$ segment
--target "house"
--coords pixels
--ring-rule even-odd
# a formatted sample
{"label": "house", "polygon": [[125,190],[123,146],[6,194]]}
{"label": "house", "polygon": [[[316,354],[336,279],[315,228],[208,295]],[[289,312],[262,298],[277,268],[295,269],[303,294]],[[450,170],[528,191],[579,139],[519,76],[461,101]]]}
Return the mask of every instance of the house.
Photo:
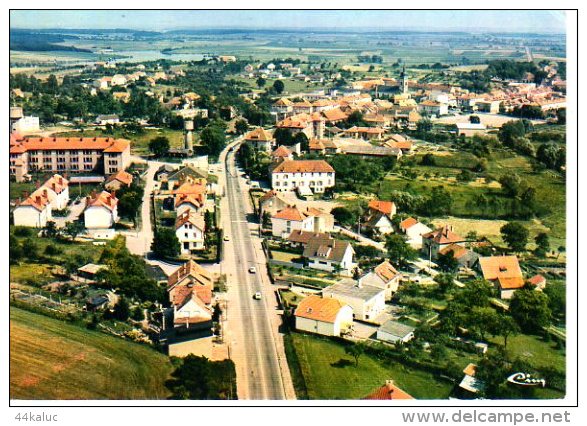
{"label": "house", "polygon": [[393,320],[388,320],[377,329],[377,339],[385,342],[392,343],[405,343],[409,341],[414,338],[414,334],[415,328],[408,325],[403,324]]}
{"label": "house", "polygon": [[327,336],[339,336],[349,330],[353,324],[353,312],[350,306],[338,300],[330,298],[324,298],[318,295],[311,295],[301,300],[295,311],[295,326],[297,330],[309,332]]}
{"label": "house", "polygon": [[466,137],[470,137],[476,135],[483,135],[487,133],[487,128],[484,124],[480,123],[470,123],[457,123],[455,124],[457,131],[457,136],[463,135]]}
{"label": "house", "polygon": [[290,149],[283,145],[281,145],[274,151],[271,154],[272,161],[275,163],[280,163],[286,160],[293,160],[294,158],[293,153]]}
{"label": "house", "polygon": [[484,279],[492,283],[496,287],[500,294],[500,298],[505,299],[510,299],[515,291],[524,287],[525,283],[519,264],[517,256],[492,256],[490,257],[480,257],[478,263]]}
{"label": "house", "polygon": [[493,114],[497,114],[500,112],[500,108],[501,100],[483,100],[476,102],[477,110],[481,112],[484,112]]}
{"label": "house", "polygon": [[47,180],[40,188],[46,189],[49,193],[48,197],[50,200],[51,210],[62,210],[66,208],[69,202],[69,181],[59,174],[55,174]]}
{"label": "house", "polygon": [[527,280],[527,283],[532,286],[536,289],[539,290],[543,290],[546,285],[546,279],[543,275],[537,274]]}
{"label": "house", "polygon": [[364,224],[363,225],[381,235],[393,233],[393,226],[391,220],[396,213],[397,209],[394,202],[386,201],[373,200],[369,202]]}
{"label": "house", "polygon": [[261,127],[259,127],[245,134],[244,141],[249,144],[254,148],[258,150],[266,152],[270,152],[273,145],[275,145],[275,141],[271,133]]}
{"label": "house", "polygon": [[287,239],[292,247],[305,247],[311,239],[315,238],[326,239],[331,238],[329,233],[325,233],[309,231],[299,230],[293,230],[290,234]]}
{"label": "house", "polygon": [[77,273],[78,277],[88,280],[95,281],[98,273],[103,270],[107,270],[110,268],[106,265],[89,263],[77,269]]}
{"label": "house", "polygon": [[166,182],[168,178],[168,176],[176,170],[175,166],[170,165],[166,164],[159,167],[159,169],[155,172],[154,179],[155,180],[161,182]]}
{"label": "house", "polygon": [[212,328],[212,309],[202,301],[196,292],[190,292],[180,301],[173,304],[173,320],[174,328],[180,328],[200,330]]}
{"label": "house", "polygon": [[110,125],[118,124],[120,121],[119,116],[115,114],[110,114],[106,115],[98,115],[96,118],[95,122],[97,125],[101,125],[112,124]]}
{"label": "house", "polygon": [[366,140],[381,139],[384,133],[385,133],[385,129],[374,127],[362,127],[354,126],[344,131],[344,136],[347,137],[364,139]]}
{"label": "house", "polygon": [[463,369],[464,376],[462,380],[459,385],[459,389],[460,388],[468,393],[474,395],[484,390],[485,386],[483,382],[475,377],[477,370],[477,365],[470,363]]}
{"label": "house", "polygon": [[206,197],[206,187],[200,183],[192,183],[188,181],[182,184],[176,189],[172,191],[175,201],[174,206],[177,213],[179,214],[183,213],[187,209],[191,210],[194,212],[198,212],[204,205]]}
{"label": "house", "polygon": [[301,186],[308,187],[315,193],[322,193],[328,188],[334,187],[335,183],[335,170],[325,160],[285,160],[275,167],[271,172],[272,178],[272,188],[277,191],[292,191]]}
{"label": "house", "polygon": [[29,196],[23,201],[18,204],[13,211],[14,225],[19,226],[42,228],[52,219],[52,212],[50,202],[46,192],[37,191]]}
{"label": "house", "polygon": [[356,266],[353,259],[355,253],[350,242],[327,238],[311,238],[305,246],[302,256],[308,260],[308,267],[312,269],[322,270],[345,276],[351,276]]}
{"label": "house", "polygon": [[472,251],[461,245],[455,244],[450,244],[446,246],[439,250],[439,254],[445,255],[451,253],[454,258],[458,263],[459,266],[465,268],[471,268],[478,262],[479,256],[476,252]]}
{"label": "house", "polygon": [[402,278],[402,274],[397,271],[388,261],[385,261],[374,268],[374,270],[359,278],[359,282],[386,290],[385,291],[385,300],[390,301],[394,293],[397,292],[399,284]]}
{"label": "house", "polygon": [[267,214],[272,215],[281,210],[285,208],[289,205],[288,201],[281,197],[279,193],[274,190],[268,190],[259,200],[259,212],[262,219],[266,212]]}
{"label": "house", "polygon": [[395,385],[395,382],[392,380],[386,380],[385,384],[364,398],[364,400],[411,400],[416,399]]}
{"label": "house", "polygon": [[352,144],[350,145],[346,145],[341,148],[341,152],[348,155],[356,155],[364,157],[394,157],[398,160],[403,155],[401,149],[397,148],[392,148],[385,146],[361,145]]}
{"label": "house", "polygon": [[191,293],[195,293],[202,301],[205,305],[209,306],[212,301],[212,297],[213,285],[212,274],[192,260],[189,260],[174,271],[167,279],[167,289],[169,300],[172,305],[179,305],[184,301],[187,296],[191,296]]}
{"label": "house", "polygon": [[315,152],[313,153],[318,153],[323,155],[326,154],[335,154],[339,152],[339,147],[336,141],[329,139],[319,139],[313,138],[309,140],[309,149],[310,153]]}
{"label": "house", "polygon": [[105,295],[100,295],[88,299],[86,302],[86,308],[91,311],[103,310],[104,309],[108,307],[110,301],[108,297]]}
{"label": "house", "polygon": [[176,235],[180,244],[180,252],[183,254],[190,254],[192,250],[201,250],[205,249],[205,222],[202,216],[193,212],[192,210],[188,209],[177,215],[175,225]]}
{"label": "house", "polygon": [[419,104],[419,107],[421,111],[429,115],[440,116],[448,114],[448,104],[432,100],[427,100]]}
{"label": "house", "polygon": [[353,311],[353,318],[366,321],[372,321],[385,310],[385,293],[383,289],[376,287],[364,284],[350,278],[346,278],[322,290],[322,294],[324,298],[333,298],[350,305]]}
{"label": "house", "polygon": [[422,235],[422,246],[421,251],[423,255],[432,259],[436,259],[440,250],[448,245],[455,244],[464,246],[466,242],[466,239],[453,232],[453,228],[449,225],[445,225],[435,230]]}
{"label": "house", "polygon": [[40,131],[40,122],[39,117],[33,116],[24,116],[11,123],[11,132],[22,134],[33,133]]}
{"label": "house", "polygon": [[305,212],[308,216],[314,216],[314,232],[332,232],[334,229],[334,216],[331,214],[319,208],[311,207],[308,207]]}
{"label": "house", "polygon": [[314,231],[314,217],[306,214],[301,211],[295,206],[288,206],[283,209],[278,211],[271,217],[272,229],[272,234],[274,237],[287,238],[293,230]]}
{"label": "house", "polygon": [[126,85],[127,81],[127,80],[125,76],[120,74],[113,75],[110,81],[111,86],[122,86]]}
{"label": "house", "polygon": [[110,193],[106,191],[101,191],[103,192],[93,194],[86,199],[86,206],[84,212],[84,220],[85,228],[90,229],[105,229],[110,228],[119,220],[117,207],[118,205],[118,200],[115,195],[115,192]]}
{"label": "house", "polygon": [[120,189],[124,187],[130,187],[133,180],[133,176],[129,173],[123,170],[121,170],[116,173],[109,176],[106,180],[104,186],[107,190],[111,191],[115,191]]}
{"label": "house", "polygon": [[408,244],[409,244],[415,247],[420,247],[422,240],[422,235],[432,232],[432,230],[428,227],[412,217],[409,217],[400,222],[399,227],[400,231],[406,235]]}
{"label": "house", "polygon": [[193,184],[197,184],[204,187],[206,186],[208,174],[207,171],[194,167],[188,165],[184,165],[184,166],[178,169],[173,171],[168,174],[166,180],[168,183],[168,188],[173,189],[185,183]]}

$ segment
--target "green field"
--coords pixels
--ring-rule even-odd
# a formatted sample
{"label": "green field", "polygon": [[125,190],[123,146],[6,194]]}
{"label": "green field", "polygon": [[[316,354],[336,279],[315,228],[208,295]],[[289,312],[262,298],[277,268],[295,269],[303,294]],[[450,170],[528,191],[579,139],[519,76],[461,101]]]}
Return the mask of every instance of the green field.
{"label": "green field", "polygon": [[170,394],[164,384],[173,369],[166,356],[147,347],[109,336],[15,308],[10,308],[10,399],[45,399],[49,400],[90,399],[166,399]]}
{"label": "green field", "polygon": [[393,379],[399,387],[418,399],[444,399],[448,397],[453,386],[450,382],[438,380],[433,374],[405,366],[395,362],[388,362],[384,363],[366,354],[360,357],[358,368],[354,364],[352,358],[344,353],[344,346],[329,340],[304,334],[292,333],[293,343],[310,399],[361,399],[385,383],[385,380]]}

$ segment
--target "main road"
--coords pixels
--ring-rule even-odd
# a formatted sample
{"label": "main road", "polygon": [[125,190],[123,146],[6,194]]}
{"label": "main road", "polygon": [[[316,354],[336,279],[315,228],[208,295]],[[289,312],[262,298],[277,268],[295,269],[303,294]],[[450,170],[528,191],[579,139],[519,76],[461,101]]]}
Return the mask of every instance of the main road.
{"label": "main road", "polygon": [[[282,336],[279,332],[280,318],[278,314],[274,290],[268,278],[257,224],[251,218],[253,217],[247,190],[243,179],[239,176],[235,162],[234,151],[240,146],[238,142],[229,147],[221,156],[220,160],[224,168],[223,180],[226,194],[221,203],[221,213],[224,233],[230,239],[225,243],[222,271],[227,277],[227,321],[225,338],[229,339],[230,357],[235,363],[237,374],[237,391],[239,399],[268,400],[296,399],[285,355]],[[263,295],[260,301],[252,297],[257,291]],[[252,266],[257,269],[255,273],[248,272]]]}

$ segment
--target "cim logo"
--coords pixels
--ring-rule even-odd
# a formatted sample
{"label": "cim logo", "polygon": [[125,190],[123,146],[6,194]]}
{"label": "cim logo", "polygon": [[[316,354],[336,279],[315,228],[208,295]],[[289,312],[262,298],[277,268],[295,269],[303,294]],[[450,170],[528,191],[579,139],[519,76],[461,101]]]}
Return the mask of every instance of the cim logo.
{"label": "cim logo", "polygon": [[507,381],[514,384],[525,386],[536,386],[540,385],[545,388],[547,382],[543,379],[533,378],[531,374],[528,374],[519,372],[513,374],[507,378]]}

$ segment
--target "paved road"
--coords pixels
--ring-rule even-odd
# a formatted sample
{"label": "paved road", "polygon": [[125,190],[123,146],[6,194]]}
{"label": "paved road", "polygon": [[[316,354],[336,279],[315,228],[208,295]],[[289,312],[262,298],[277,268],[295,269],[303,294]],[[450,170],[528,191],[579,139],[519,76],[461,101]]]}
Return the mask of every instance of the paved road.
{"label": "paved road", "polygon": [[[252,217],[251,210],[243,180],[237,172],[233,153],[220,157],[226,168],[223,178],[226,188],[226,195],[221,204],[225,235],[229,235],[230,241],[225,243],[223,265],[228,282],[227,337],[230,343],[230,355],[235,363],[237,371],[237,389],[239,399],[267,400],[296,399],[284,352],[282,337],[278,332],[279,318],[277,313],[274,291],[269,281],[264,264],[265,262],[258,235],[252,235],[257,233],[258,225],[247,222],[247,213]],[[261,300],[252,299],[256,291],[261,292],[263,296]],[[252,265],[258,269],[256,274],[247,272]]]}

